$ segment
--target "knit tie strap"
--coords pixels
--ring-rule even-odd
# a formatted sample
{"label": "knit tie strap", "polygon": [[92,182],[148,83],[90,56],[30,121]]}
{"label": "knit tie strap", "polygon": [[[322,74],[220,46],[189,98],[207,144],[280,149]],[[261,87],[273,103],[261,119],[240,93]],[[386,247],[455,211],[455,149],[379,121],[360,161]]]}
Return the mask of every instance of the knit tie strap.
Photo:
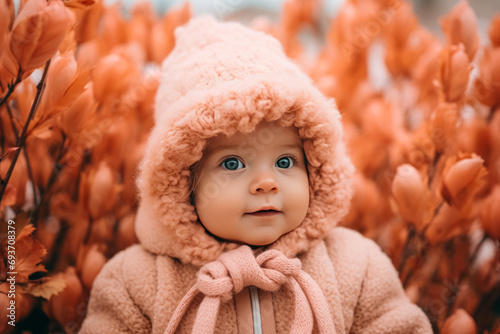
{"label": "knit tie strap", "polygon": [[196,283],[187,293],[179,303],[164,333],[174,333],[188,308],[195,297],[201,292],[204,296],[196,316],[192,333],[214,333],[220,303],[229,301],[244,288],[250,286],[255,286],[263,290],[271,292],[276,291],[283,285],[293,293],[295,305],[295,316],[292,326],[291,333],[311,333],[315,319],[320,333],[336,333],[326,300],[320,288],[308,274],[301,269],[301,262],[298,258],[290,259],[277,250],[268,250],[255,257],[249,246],[242,246],[234,250],[222,254],[216,261],[208,263],[200,269]]}

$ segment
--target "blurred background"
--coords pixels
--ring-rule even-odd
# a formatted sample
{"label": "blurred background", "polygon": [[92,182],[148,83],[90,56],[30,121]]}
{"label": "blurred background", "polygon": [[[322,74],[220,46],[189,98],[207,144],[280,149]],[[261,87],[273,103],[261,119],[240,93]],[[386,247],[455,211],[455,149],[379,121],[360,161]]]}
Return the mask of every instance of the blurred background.
{"label": "blurred background", "polygon": [[[230,19],[247,20],[259,15],[264,15],[276,21],[285,0],[190,0],[194,14],[209,13],[225,19]],[[410,2],[412,2],[416,13],[420,20],[421,24],[436,32],[440,32],[438,20],[439,17],[449,12],[454,5],[459,2],[456,0],[415,0]],[[500,11],[500,2],[496,0],[473,0],[468,3],[475,11],[481,31],[486,31],[487,24],[492,18],[494,13]],[[325,0],[321,2],[320,19],[327,23],[328,20],[335,16],[345,0]],[[151,1],[156,11],[160,14],[165,12],[174,5],[186,2],[185,0],[153,0]],[[131,8],[138,0],[108,0],[104,3],[119,3],[123,4],[124,8]]]}
{"label": "blurred background", "polygon": [[[6,220],[15,220],[18,233],[16,262],[31,258],[16,280],[17,327],[7,326],[6,307],[10,301],[5,292],[9,289],[5,273],[6,259],[0,262],[0,333],[77,333],[86,311],[93,282],[105,263],[120,251],[138,242],[134,228],[137,205],[135,178],[149,132],[154,124],[153,110],[160,65],[176,44],[174,30],[194,16],[209,13],[221,20],[236,20],[278,38],[285,52],[311,77],[325,96],[334,98],[341,113],[349,152],[357,169],[350,211],[342,224],[374,240],[387,254],[398,271],[407,296],[425,311],[436,334],[500,334],[500,113],[500,0],[453,1],[449,0],[289,0],[285,1],[243,0],[170,1],[60,0],[22,0],[24,15],[14,16],[20,0],[0,0],[0,80],[0,211],[0,254],[6,254]],[[56,35],[32,34],[50,29]]]}

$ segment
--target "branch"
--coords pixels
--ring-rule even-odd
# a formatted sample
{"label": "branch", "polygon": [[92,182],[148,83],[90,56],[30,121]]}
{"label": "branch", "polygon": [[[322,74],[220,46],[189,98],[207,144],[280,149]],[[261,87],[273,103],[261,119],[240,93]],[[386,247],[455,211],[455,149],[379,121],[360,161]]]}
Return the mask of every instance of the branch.
{"label": "branch", "polygon": [[[33,175],[32,169],[28,154],[26,147],[23,150],[23,154],[25,158],[29,178],[32,184],[34,207],[36,207],[38,202],[36,191],[36,188]],[[11,124],[11,126],[15,135],[16,141],[19,141],[19,132],[14,122],[14,120],[12,112],[8,104],[6,104],[6,108],[8,112]]]}
{"label": "branch", "polygon": [[66,140],[66,135],[62,131],[62,141],[60,147],[59,153],[54,164],[52,171],[46,186],[40,190],[40,201],[36,207],[35,205],[35,210],[31,218],[30,224],[31,222],[36,228],[40,210],[45,203],[47,195],[55,182],[57,177],[62,169],[59,167],[60,161],[66,152],[65,148]]}
{"label": "branch", "polygon": [[453,302],[449,306],[446,314],[446,318],[450,316],[457,299],[460,288],[464,280],[469,274],[470,269],[476,260],[480,250],[486,240],[488,240],[489,236],[486,232],[483,237],[475,248],[473,252],[468,259],[467,264],[464,270],[463,270],[458,278],[457,284],[453,287],[452,291],[452,297]]}
{"label": "branch", "polygon": [[[0,188],[0,201],[2,199],[15,166],[20,153],[21,149],[24,145],[26,140],[28,127],[36,112],[40,101],[45,84],[46,77],[50,63],[50,58],[46,63],[43,72],[42,77],[40,81],[37,86],[37,92],[28,116],[18,140],[18,142],[16,146],[20,148],[15,152],[5,178],[2,182]],[[5,96],[0,103],[0,105],[7,99],[10,94],[9,93]],[[20,80],[20,75],[18,75],[18,79]],[[10,91],[11,86],[9,86],[9,91]]]}
{"label": "branch", "polygon": [[22,77],[24,73],[24,71],[19,66],[18,73],[16,79],[13,83],[8,85],[8,90],[6,94],[0,101],[0,106],[2,106],[7,100],[13,92],[14,91],[16,86],[22,81]]}
{"label": "branch", "polygon": [[407,238],[403,247],[403,248],[400,260],[398,267],[398,271],[402,274],[402,272],[405,267],[407,258],[408,258],[411,252],[411,248],[410,245],[417,233],[416,229],[413,223],[409,223],[411,224],[408,224],[408,233]]}

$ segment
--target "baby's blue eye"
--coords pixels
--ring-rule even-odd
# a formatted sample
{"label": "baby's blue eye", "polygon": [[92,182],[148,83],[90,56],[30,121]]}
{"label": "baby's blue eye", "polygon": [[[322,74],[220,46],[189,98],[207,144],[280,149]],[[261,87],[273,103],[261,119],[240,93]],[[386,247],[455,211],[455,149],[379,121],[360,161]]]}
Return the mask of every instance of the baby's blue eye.
{"label": "baby's blue eye", "polygon": [[228,170],[235,170],[243,168],[244,166],[242,162],[236,158],[228,158],[223,161],[221,165],[222,165],[222,167]]}
{"label": "baby's blue eye", "polygon": [[279,168],[291,168],[293,165],[293,161],[291,157],[283,157],[278,160],[275,165]]}

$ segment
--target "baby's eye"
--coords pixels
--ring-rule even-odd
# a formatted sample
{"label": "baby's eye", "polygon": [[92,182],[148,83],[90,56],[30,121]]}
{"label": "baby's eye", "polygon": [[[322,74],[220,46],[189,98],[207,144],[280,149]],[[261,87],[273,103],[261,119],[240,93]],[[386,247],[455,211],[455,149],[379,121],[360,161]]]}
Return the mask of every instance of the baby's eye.
{"label": "baby's eye", "polygon": [[224,168],[228,170],[235,170],[240,169],[245,167],[241,161],[236,158],[228,158],[223,161],[221,165]]}
{"label": "baby's eye", "polygon": [[281,168],[290,168],[292,167],[294,163],[292,158],[290,157],[282,157],[275,163],[276,167]]}

